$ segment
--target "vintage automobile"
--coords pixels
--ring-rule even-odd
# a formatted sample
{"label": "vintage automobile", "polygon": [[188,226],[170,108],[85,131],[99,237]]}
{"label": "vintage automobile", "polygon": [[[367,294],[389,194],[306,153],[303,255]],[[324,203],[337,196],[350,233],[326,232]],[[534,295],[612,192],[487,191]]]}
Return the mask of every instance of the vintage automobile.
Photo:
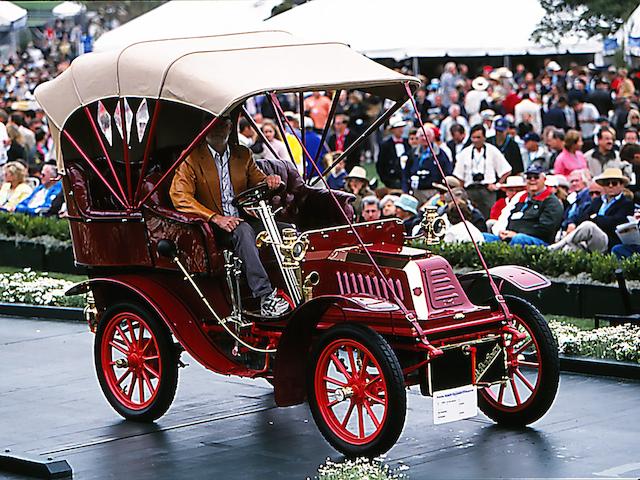
{"label": "vintage automobile", "polygon": [[[293,310],[276,321],[261,319],[243,278],[241,260],[218,243],[212,224],[174,209],[168,193],[174,171],[222,115],[251,118],[245,107],[247,100],[259,95],[272,107],[280,130],[294,131],[283,114],[280,98],[294,99],[303,111],[304,92],[334,91],[334,101],[321,138],[326,139],[342,90],[356,90],[392,103],[341,156],[346,156],[411,98],[419,82],[373,62],[340,43],[306,43],[285,32],[263,31],[216,36],[139,42],[117,51],[80,56],[61,76],[36,88],[36,97],[46,113],[55,144],[67,205],[76,263],[87,268],[89,280],[70,289],[69,294],[88,293],[87,319],[95,337],[94,363],[104,395],[115,410],[126,419],[149,422],[162,416],[174,400],[183,350],[214,373],[265,379],[273,385],[276,405],[289,406],[307,402],[324,438],[343,454],[375,456],[394,446],[405,424],[407,387],[414,385],[434,399],[435,421],[462,418],[459,410],[481,411],[501,425],[524,426],[541,418],[553,404],[559,381],[557,346],[541,313],[521,298],[501,294],[505,286],[531,292],[550,283],[535,272],[519,266],[502,266],[457,276],[444,258],[410,246],[401,223],[395,219],[353,224],[350,198],[302,179],[288,159],[279,159],[285,186],[274,194],[261,184],[237,195],[237,204],[260,218],[265,228],[256,241],[271,279],[288,297]],[[428,211],[422,224],[428,242],[437,242],[443,224]],[[307,163],[317,159],[317,152],[306,152],[304,130],[299,137]],[[279,231],[275,220],[285,220],[296,226]],[[282,210],[271,207],[279,199]]]}

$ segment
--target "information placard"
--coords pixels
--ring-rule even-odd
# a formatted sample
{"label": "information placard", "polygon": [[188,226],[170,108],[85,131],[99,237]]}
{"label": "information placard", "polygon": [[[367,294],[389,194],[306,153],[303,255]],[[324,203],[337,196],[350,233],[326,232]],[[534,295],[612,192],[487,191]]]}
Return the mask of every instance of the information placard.
{"label": "information placard", "polygon": [[463,386],[434,392],[433,397],[433,412],[434,424],[442,424],[473,417],[477,415],[478,410],[477,403],[477,391],[475,385],[467,385]]}

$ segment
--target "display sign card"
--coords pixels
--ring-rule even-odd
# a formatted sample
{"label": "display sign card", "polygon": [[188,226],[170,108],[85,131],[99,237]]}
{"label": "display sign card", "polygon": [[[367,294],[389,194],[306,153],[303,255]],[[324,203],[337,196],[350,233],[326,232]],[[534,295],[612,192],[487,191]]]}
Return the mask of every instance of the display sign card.
{"label": "display sign card", "polygon": [[434,392],[433,397],[433,412],[434,424],[442,424],[473,417],[477,415],[478,410],[477,403],[477,391],[475,385],[468,385]]}

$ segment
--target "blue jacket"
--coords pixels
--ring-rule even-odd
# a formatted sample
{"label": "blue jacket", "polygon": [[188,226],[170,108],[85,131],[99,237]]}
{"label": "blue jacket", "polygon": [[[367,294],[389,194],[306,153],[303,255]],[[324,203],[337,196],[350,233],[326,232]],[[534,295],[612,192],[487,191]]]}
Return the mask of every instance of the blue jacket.
{"label": "blue jacket", "polygon": [[[406,194],[411,190],[420,190],[431,189],[434,183],[443,183],[443,179],[436,165],[436,158],[431,154],[431,149],[427,148],[424,152],[419,153],[410,157],[405,168],[402,172],[402,189]],[[448,156],[443,150],[438,150],[437,159],[446,175],[451,175],[453,170],[453,166]],[[412,181],[412,177],[416,178]]]}
{"label": "blue jacket", "polygon": [[42,204],[29,207],[29,204],[36,195],[46,187],[43,184],[39,185],[31,194],[30,196],[25,199],[16,206],[15,212],[36,216],[35,215],[45,214],[46,215],[51,207],[54,200],[62,194],[62,183],[59,181],[48,189]]}
{"label": "blue jacket", "polygon": [[589,220],[593,222],[608,235],[609,241],[608,245],[610,250],[614,245],[621,243],[615,231],[617,226],[627,222],[627,217],[633,215],[634,211],[634,204],[632,200],[628,199],[623,195],[616,199],[602,216],[599,212],[603,204],[603,198],[599,197],[593,200],[589,209],[586,210],[580,218],[581,222]]}
{"label": "blue jacket", "polygon": [[572,223],[578,225],[582,216],[591,206],[591,198],[588,187],[586,187],[577,194],[575,201],[570,207],[565,210],[561,227],[563,230],[567,230],[568,225]]}

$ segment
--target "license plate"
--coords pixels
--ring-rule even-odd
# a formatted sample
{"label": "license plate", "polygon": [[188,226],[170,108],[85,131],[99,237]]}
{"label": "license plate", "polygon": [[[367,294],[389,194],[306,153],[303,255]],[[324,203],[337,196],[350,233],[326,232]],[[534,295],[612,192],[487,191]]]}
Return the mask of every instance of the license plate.
{"label": "license plate", "polygon": [[443,424],[469,418],[476,416],[478,412],[477,399],[477,391],[475,385],[466,385],[464,386],[433,392],[433,414],[434,424]]}

